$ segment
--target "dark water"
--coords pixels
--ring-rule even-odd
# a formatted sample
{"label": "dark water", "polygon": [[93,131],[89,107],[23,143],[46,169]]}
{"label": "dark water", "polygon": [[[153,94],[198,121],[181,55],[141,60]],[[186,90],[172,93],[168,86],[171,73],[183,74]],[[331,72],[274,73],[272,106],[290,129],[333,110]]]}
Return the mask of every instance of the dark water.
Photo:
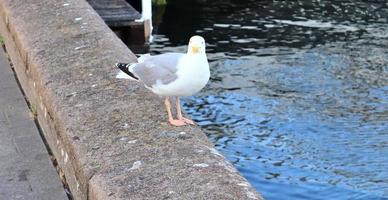
{"label": "dark water", "polygon": [[215,144],[217,149],[226,156],[266,199],[388,199],[388,5],[387,1],[346,0],[342,1],[312,0],[307,1],[201,0],[193,1],[169,0],[167,6],[155,8],[155,41],[150,48],[153,54],[172,51],[185,52],[187,39],[196,33],[206,38],[212,76],[210,83],[200,94],[184,100],[185,111],[196,121]]}

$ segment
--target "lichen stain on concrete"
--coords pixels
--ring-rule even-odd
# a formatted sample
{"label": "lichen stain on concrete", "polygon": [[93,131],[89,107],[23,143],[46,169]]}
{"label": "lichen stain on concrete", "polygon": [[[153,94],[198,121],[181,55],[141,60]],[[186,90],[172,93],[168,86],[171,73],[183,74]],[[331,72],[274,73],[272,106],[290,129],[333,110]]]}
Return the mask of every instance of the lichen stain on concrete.
{"label": "lichen stain on concrete", "polygon": [[193,167],[197,167],[204,168],[208,167],[209,165],[205,163],[201,163],[197,164],[194,164]]}
{"label": "lichen stain on concrete", "polygon": [[138,141],[136,140],[132,140],[127,142],[129,144],[134,144]]}
{"label": "lichen stain on concrete", "polygon": [[246,193],[248,198],[253,199],[258,199],[254,193],[249,190],[250,186],[251,187],[248,183],[243,182],[241,183],[236,184],[239,186],[242,186],[244,189]]}
{"label": "lichen stain on concrete", "polygon": [[249,191],[247,191],[247,194],[248,198],[253,199],[258,199],[254,193]]}
{"label": "lichen stain on concrete", "polygon": [[88,47],[85,45],[81,46],[79,46],[74,48],[74,50],[78,50]]}
{"label": "lichen stain on concrete", "polygon": [[222,157],[224,156],[222,155],[214,148],[207,147],[210,151],[210,153],[214,154],[212,155],[216,155]]}
{"label": "lichen stain on concrete", "polygon": [[68,160],[68,154],[66,152],[64,158],[64,163],[66,164]]}
{"label": "lichen stain on concrete", "polygon": [[239,186],[246,187],[250,186],[246,183],[242,182],[243,183],[238,183],[237,185]]}
{"label": "lichen stain on concrete", "polygon": [[125,124],[121,127],[125,129],[129,127],[128,123],[123,123]]}
{"label": "lichen stain on concrete", "polygon": [[132,166],[132,167],[128,169],[128,171],[132,171],[140,168],[140,167],[142,163],[141,161],[135,161]]}

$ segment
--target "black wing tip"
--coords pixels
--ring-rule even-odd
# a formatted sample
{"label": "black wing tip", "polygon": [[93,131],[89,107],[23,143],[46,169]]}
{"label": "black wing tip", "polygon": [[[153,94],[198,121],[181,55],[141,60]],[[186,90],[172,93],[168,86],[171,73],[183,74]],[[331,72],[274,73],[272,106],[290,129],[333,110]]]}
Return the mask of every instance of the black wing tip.
{"label": "black wing tip", "polygon": [[129,63],[116,63],[115,66],[119,68],[120,68],[120,69],[125,67],[126,69],[128,67]]}
{"label": "black wing tip", "polygon": [[139,80],[139,78],[137,77],[131,72],[129,70],[130,63],[116,63],[115,66],[119,68],[119,69],[133,78],[137,80]]}

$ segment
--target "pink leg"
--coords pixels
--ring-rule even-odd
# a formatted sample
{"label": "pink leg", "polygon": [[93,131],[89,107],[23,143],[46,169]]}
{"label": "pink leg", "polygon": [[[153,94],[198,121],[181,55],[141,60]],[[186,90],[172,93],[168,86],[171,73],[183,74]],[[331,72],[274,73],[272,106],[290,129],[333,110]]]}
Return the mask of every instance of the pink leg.
{"label": "pink leg", "polygon": [[181,108],[179,97],[176,97],[176,103],[177,115],[178,119],[183,120],[185,123],[193,125],[196,124],[193,121],[184,117],[183,117],[182,113]]}
{"label": "pink leg", "polygon": [[165,100],[165,104],[168,115],[168,117],[169,123],[175,126],[181,126],[186,125],[185,121],[178,119],[179,120],[174,120],[172,116],[171,110],[171,106],[170,102],[169,97],[166,97]]}

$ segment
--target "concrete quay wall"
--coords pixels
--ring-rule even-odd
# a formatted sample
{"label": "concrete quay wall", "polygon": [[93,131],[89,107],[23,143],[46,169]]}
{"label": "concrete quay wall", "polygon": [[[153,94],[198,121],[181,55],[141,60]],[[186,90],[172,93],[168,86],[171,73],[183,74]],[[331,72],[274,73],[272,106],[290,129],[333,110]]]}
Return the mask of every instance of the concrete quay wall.
{"label": "concrete quay wall", "polygon": [[37,117],[46,139],[66,179],[74,199],[104,200],[111,199],[263,199],[224,157],[217,152],[201,130],[196,126],[173,127],[166,123],[163,101],[138,83],[115,79],[117,71],[114,67],[116,61],[127,62],[135,61],[136,57],[115,35],[85,0],[1,0],[0,5],[0,33],[4,39],[6,48],[23,89],[32,107],[36,109]]}

